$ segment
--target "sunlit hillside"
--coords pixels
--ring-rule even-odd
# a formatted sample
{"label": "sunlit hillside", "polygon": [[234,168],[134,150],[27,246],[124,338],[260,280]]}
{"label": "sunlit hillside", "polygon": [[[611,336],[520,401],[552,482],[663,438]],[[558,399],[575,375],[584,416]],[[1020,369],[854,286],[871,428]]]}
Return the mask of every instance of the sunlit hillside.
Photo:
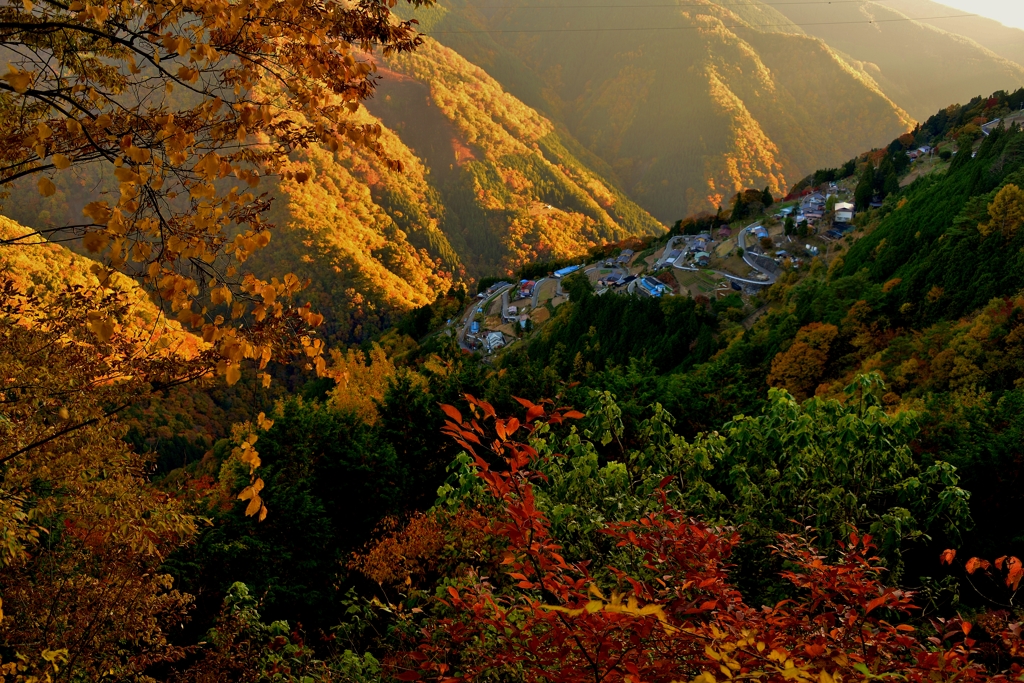
{"label": "sunlit hillside", "polygon": [[817,38],[810,38],[769,5],[745,3],[730,10],[710,1],[669,7],[634,1],[583,11],[567,0],[545,0],[522,7],[504,0],[482,3],[453,0],[419,14],[424,31],[482,67],[526,103],[542,111],[611,167],[628,195],[665,222],[720,204],[741,187],[769,187],[777,192],[814,168],[837,164],[908,129],[912,119],[870,79]]}
{"label": "sunlit hillside", "polygon": [[[1024,65],[1010,60],[1024,53],[1024,33],[978,17],[962,17],[966,13],[936,3],[917,0],[894,0],[883,3],[864,0],[860,2],[834,3],[784,3],[777,5],[778,10],[808,33],[822,39],[875,81],[884,93],[919,121],[947,105],[999,90],[1012,90],[1024,84]],[[906,18],[957,17],[917,22]],[[1015,41],[1016,49],[1008,49]]]}
{"label": "sunlit hillside", "polygon": [[505,91],[492,77],[451,50],[429,39],[416,53],[392,61],[384,74],[379,94],[368,106],[429,165],[431,182],[439,189],[445,209],[442,226],[450,241],[471,266],[508,272],[526,262],[580,255],[597,244],[637,234],[657,234],[664,228],[585,162],[586,152],[570,139],[558,133],[550,121]]}
{"label": "sunlit hillside", "polygon": [[[75,253],[60,244],[49,242],[35,235],[34,231],[0,215],[0,240],[12,240],[11,244],[0,246],[0,272],[9,277],[20,290],[33,295],[40,306],[51,305],[69,286],[85,289],[94,289],[100,283],[96,272],[102,272],[95,261]],[[205,346],[200,338],[183,329],[177,321],[168,319],[133,280],[119,273],[112,273],[106,282],[109,289],[124,295],[129,304],[124,317],[114,323],[117,329],[130,328],[152,343],[163,337],[159,345],[183,357],[190,357]]]}
{"label": "sunlit hillside", "polygon": [[[266,277],[292,272],[311,283],[302,296],[327,316],[323,332],[330,340],[360,340],[385,328],[405,312],[433,301],[456,282],[496,272],[510,274],[524,263],[581,256],[596,245],[633,235],[661,233],[665,227],[627,198],[593,166],[601,166],[572,140],[559,135],[551,122],[509,94],[485,72],[436,42],[428,41],[415,56],[379,65],[382,78],[377,96],[353,115],[364,123],[384,123],[381,142],[386,158],[402,162],[402,171],[391,170],[385,160],[363,149],[343,148],[334,153],[316,146],[294,153],[290,169],[306,179],[265,180],[259,187],[274,197],[268,220],[278,227],[272,236],[276,249],[255,256],[247,265]],[[84,204],[116,186],[112,178],[90,173],[94,166],[57,177],[57,193],[44,199],[29,182],[17,187],[4,206],[5,214],[31,227],[48,227],[75,222]]]}

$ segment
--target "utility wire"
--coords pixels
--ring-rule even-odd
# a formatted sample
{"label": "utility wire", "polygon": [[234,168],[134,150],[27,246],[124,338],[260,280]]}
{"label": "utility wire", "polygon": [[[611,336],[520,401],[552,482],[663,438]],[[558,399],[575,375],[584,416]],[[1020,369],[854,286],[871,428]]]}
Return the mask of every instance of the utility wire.
{"label": "utility wire", "polygon": [[[567,28],[515,29],[445,31],[423,32],[427,36],[477,34],[539,33],[600,32],[645,31],[681,30],[697,30],[709,28],[702,26],[658,26],[652,27]],[[758,24],[745,24],[719,27],[727,29],[805,27],[839,25],[870,25],[884,23],[915,21],[929,21],[933,20],[978,17],[977,13],[915,18],[901,18],[870,20],[802,23]],[[623,9],[630,9],[624,5]]]}
{"label": "utility wire", "polygon": [[[467,6],[463,9],[480,9],[484,10],[499,9],[549,9],[576,9],[580,8],[613,9],[653,8],[661,7],[670,8],[703,7],[709,8],[714,6],[704,2],[700,3],[641,4],[620,5],[602,4],[564,5],[555,6],[535,5],[501,5]],[[797,5],[819,5],[823,7],[844,4],[862,4],[868,0],[796,0],[784,2],[722,2],[719,7],[727,9],[737,7],[754,6],[752,7],[765,6],[771,7]]]}

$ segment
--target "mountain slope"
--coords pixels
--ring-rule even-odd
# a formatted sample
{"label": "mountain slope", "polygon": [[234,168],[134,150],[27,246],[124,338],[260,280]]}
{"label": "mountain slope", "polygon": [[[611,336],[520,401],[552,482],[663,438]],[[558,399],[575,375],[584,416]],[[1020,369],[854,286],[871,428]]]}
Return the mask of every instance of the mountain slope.
{"label": "mountain slope", "polygon": [[[509,94],[484,72],[438,43],[428,41],[418,53],[381,66],[382,82],[376,97],[352,115],[361,122],[381,124],[381,144],[387,157],[403,164],[400,173],[366,150],[343,147],[335,152],[316,146],[293,153],[289,178],[266,179],[260,188],[274,198],[268,220],[279,228],[272,235],[275,248],[253,256],[246,265],[265,278],[292,272],[311,283],[302,296],[327,316],[323,331],[331,341],[359,341],[381,330],[409,310],[430,303],[461,279],[499,272],[511,275],[524,262],[580,257],[597,244],[639,234],[658,234],[666,228],[627,198],[601,172],[592,170],[592,160],[573,140],[556,132],[552,123]],[[116,181],[96,166],[76,176],[58,175],[56,194],[42,199],[31,181],[23,182],[4,205],[5,214],[35,228],[73,222],[83,206],[102,192],[116,190]]]}
{"label": "mountain slope", "polygon": [[[989,50],[1019,65],[1024,66],[1024,31],[1003,25],[997,21],[980,16],[949,19],[931,19],[920,22],[970,39]],[[964,13],[931,0],[876,0],[880,3],[911,17],[938,17]],[[971,95],[981,95],[984,90]]]}
{"label": "mountain slope", "polygon": [[859,2],[835,3],[786,3],[777,5],[778,10],[790,20],[845,55],[876,82],[883,92],[917,119],[923,119],[951,103],[965,101],[980,94],[1004,89],[1009,90],[1024,84],[1024,67],[998,54],[987,43],[988,37],[1001,38],[1000,32],[992,30],[975,31],[980,41],[956,32],[969,29],[973,24],[964,19],[933,20],[937,23],[908,21],[907,18],[961,15],[966,13],[934,3],[915,0],[897,0],[881,4],[870,0]]}
{"label": "mountain slope", "polygon": [[[525,8],[494,2],[481,4],[454,0],[419,14],[424,30],[488,71],[518,97],[548,115],[590,151],[607,162],[628,194],[664,222],[719,205],[739,188],[768,186],[777,192],[813,168],[836,164],[907,129],[910,118],[882,93],[875,84],[820,41],[805,36],[769,5],[746,3],[731,10],[709,1],[654,8],[639,1],[581,13],[570,0],[544,0]],[[770,24],[769,32],[754,26]]]}

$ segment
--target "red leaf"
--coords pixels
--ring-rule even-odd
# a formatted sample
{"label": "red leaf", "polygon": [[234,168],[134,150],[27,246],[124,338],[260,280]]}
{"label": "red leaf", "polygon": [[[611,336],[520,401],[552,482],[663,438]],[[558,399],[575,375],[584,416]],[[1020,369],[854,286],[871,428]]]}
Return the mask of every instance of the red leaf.
{"label": "red leaf", "polygon": [[955,558],[956,554],[956,549],[945,549],[940,555],[940,564],[951,564]]}
{"label": "red leaf", "polygon": [[977,557],[972,557],[966,563],[965,567],[968,574],[973,574],[978,568],[987,569],[989,568],[990,564],[987,560],[984,560]]}
{"label": "red leaf", "polygon": [[868,603],[865,609],[865,614],[869,613],[876,608],[882,605],[886,600],[886,596],[883,595],[868,602]]}
{"label": "red leaf", "polygon": [[519,403],[525,408],[530,409],[537,407],[534,403],[526,399],[521,398],[513,396],[512,398]]}
{"label": "red leaf", "polygon": [[461,601],[458,591],[453,587],[449,586],[447,590],[450,595],[457,601]]}
{"label": "red leaf", "polygon": [[545,414],[544,408],[538,405],[534,405],[528,409],[526,417],[526,422],[531,422]]}
{"label": "red leaf", "polygon": [[413,681],[421,679],[421,673],[417,671],[413,670],[412,671],[408,671],[398,674],[394,674],[393,677],[399,680],[406,681]]}
{"label": "red leaf", "polygon": [[1006,560],[1007,556],[1002,556],[998,558],[994,562],[997,569],[1002,570],[1003,568],[1004,561]]}
{"label": "red leaf", "polygon": [[447,404],[441,404],[440,406],[443,412],[447,415],[458,424],[462,424],[462,417],[460,412],[454,406]]}
{"label": "red leaf", "polygon": [[586,416],[584,414],[578,411],[574,410],[570,410],[564,413],[563,412],[563,417],[569,419],[582,419]]}
{"label": "red leaf", "polygon": [[520,428],[520,423],[518,419],[512,416],[507,422],[505,426],[507,435],[510,436],[516,432]]}
{"label": "red leaf", "polygon": [[1007,586],[1016,591],[1022,578],[1024,578],[1024,567],[1020,559],[1012,556],[1007,560],[1008,575],[1006,580]]}

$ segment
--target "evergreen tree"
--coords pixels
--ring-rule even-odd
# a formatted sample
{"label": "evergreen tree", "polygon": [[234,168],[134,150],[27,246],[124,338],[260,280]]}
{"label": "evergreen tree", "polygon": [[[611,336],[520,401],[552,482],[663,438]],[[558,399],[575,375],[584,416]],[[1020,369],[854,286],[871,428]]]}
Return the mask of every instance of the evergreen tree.
{"label": "evergreen tree", "polygon": [[874,194],[874,168],[869,164],[862,172],[857,186],[855,190],[855,204],[857,210],[865,210],[869,208]]}

